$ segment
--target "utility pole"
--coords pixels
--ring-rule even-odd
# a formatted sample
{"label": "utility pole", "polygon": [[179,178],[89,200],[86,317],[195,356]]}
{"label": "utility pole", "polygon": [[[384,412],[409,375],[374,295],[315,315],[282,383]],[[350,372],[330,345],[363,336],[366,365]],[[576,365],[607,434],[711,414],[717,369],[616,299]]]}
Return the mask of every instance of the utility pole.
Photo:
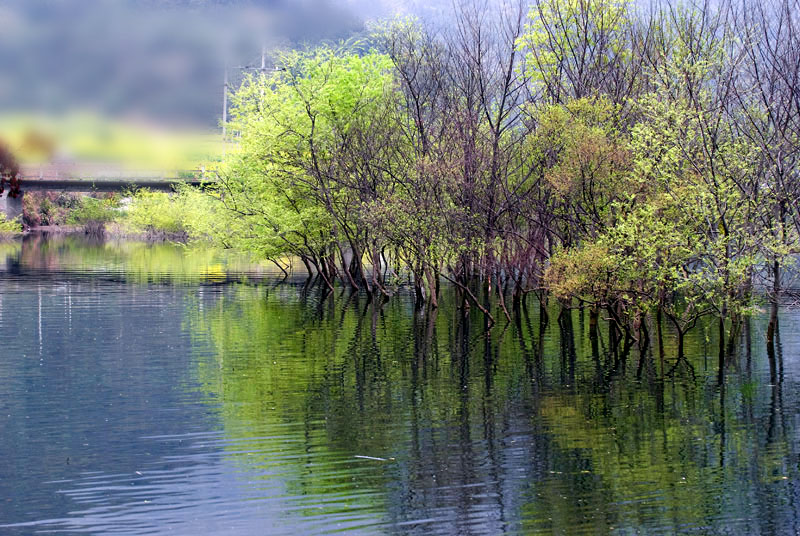
{"label": "utility pole", "polygon": [[265,72],[266,68],[266,43],[262,43],[261,60],[261,73]]}
{"label": "utility pole", "polygon": [[[223,149],[223,158],[226,154],[227,134],[227,99],[229,87],[228,70],[228,64],[226,59],[224,69],[223,101],[222,106],[222,127]],[[251,66],[239,66],[238,69],[243,71],[248,70],[256,70],[263,74],[267,71],[266,65],[267,49],[266,43],[262,43],[261,52],[261,61],[260,70]]]}
{"label": "utility pole", "polygon": [[225,60],[224,69],[223,101],[222,108],[222,129],[223,151],[223,159],[226,155],[227,135],[227,99],[229,82],[228,79],[228,71],[227,60]]}

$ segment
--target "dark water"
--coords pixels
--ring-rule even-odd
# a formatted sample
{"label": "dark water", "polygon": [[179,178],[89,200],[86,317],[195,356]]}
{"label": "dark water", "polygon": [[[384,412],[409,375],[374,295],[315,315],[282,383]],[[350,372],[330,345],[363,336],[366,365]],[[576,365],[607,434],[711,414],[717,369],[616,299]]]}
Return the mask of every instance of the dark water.
{"label": "dark water", "polygon": [[800,384],[800,314],[782,310],[773,371],[766,356],[764,317],[753,317],[730,361],[724,389],[717,386],[715,329],[700,327],[688,340],[689,359],[664,380],[661,371],[674,366],[674,340],[667,337],[665,364],[654,353],[615,361],[603,339],[593,357],[586,318],[576,311],[558,321],[556,309],[545,324],[534,301],[520,321],[483,332],[480,318],[459,316],[446,289],[438,315],[415,313],[409,297],[400,295],[379,307],[342,289],[326,298],[297,284],[275,285],[262,270],[212,252],[177,247],[37,239],[0,246],[0,534],[345,534],[797,534],[800,529]]}

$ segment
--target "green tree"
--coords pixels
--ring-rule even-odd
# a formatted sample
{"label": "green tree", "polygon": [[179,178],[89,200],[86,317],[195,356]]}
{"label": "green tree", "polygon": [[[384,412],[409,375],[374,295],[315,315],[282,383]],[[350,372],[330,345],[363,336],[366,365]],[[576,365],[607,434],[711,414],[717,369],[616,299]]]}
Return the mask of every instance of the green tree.
{"label": "green tree", "polygon": [[391,182],[391,172],[386,170],[386,152],[393,148],[379,137],[388,132],[382,117],[391,107],[392,79],[388,57],[372,52],[359,55],[356,51],[320,48],[308,53],[292,52],[280,59],[280,70],[268,75],[250,78],[234,96],[231,126],[241,137],[241,151],[222,181],[221,197],[228,210],[241,218],[239,225],[246,227],[247,248],[275,255],[292,254],[300,256],[309,268],[314,267],[330,285],[337,272],[336,256],[341,263],[341,272],[356,287],[358,280],[372,291],[363,262],[365,253],[374,261],[380,248],[364,219],[364,210]]}

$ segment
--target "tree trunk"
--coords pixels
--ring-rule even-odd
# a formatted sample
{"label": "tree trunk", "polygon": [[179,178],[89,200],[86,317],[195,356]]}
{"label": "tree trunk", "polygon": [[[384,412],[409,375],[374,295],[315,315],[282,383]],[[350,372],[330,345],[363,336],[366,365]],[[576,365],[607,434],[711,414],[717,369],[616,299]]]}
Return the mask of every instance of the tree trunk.
{"label": "tree trunk", "polygon": [[308,279],[312,278],[314,274],[310,263],[308,259],[305,255],[301,255],[300,257],[307,271],[308,275]]}
{"label": "tree trunk", "polygon": [[778,322],[778,304],[774,301],[771,306],[770,319],[768,325],[766,339],[767,337],[767,352],[770,370],[770,383],[774,385],[777,384],[777,367],[775,347]]}
{"label": "tree trunk", "polygon": [[720,317],[718,322],[719,338],[719,347],[718,370],[718,382],[721,386],[724,380],[725,358],[725,321],[723,317]]}
{"label": "tree trunk", "polygon": [[343,271],[346,276],[348,281],[353,288],[357,290],[360,288],[354,279],[345,257],[344,251],[341,245],[337,245],[340,255],[341,262]]}
{"label": "tree trunk", "polygon": [[598,331],[599,317],[599,312],[596,306],[591,306],[589,313],[589,334],[592,352],[592,356],[596,359],[599,359],[599,335]]}
{"label": "tree trunk", "polygon": [[430,266],[425,266],[425,275],[428,285],[430,305],[434,308],[438,308],[437,285]]}

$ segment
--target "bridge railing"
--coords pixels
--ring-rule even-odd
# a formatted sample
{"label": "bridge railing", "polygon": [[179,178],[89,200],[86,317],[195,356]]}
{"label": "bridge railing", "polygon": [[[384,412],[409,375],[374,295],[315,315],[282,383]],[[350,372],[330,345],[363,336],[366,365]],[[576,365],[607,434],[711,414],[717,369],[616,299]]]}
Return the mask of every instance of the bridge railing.
{"label": "bridge railing", "polygon": [[189,170],[157,171],[151,170],[139,170],[131,169],[112,164],[102,163],[49,163],[45,164],[25,164],[20,167],[20,180],[66,180],[70,179],[101,180],[174,180],[183,178],[210,179],[204,168]]}

